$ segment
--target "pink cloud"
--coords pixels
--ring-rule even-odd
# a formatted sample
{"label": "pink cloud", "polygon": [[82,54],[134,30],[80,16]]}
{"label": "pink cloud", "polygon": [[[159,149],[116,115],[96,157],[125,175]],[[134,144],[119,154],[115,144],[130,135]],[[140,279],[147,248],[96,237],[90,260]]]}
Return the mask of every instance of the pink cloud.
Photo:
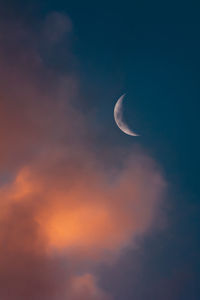
{"label": "pink cloud", "polygon": [[[8,180],[0,184],[0,244],[2,245],[0,255],[0,298],[5,300],[42,299],[54,300],[63,299],[68,292],[68,300],[111,299],[100,288],[91,270],[91,265],[98,263],[107,263],[111,257],[117,257],[125,247],[133,246],[137,237],[148,232],[158,215],[165,188],[165,182],[156,163],[146,155],[133,153],[123,158],[120,149],[116,154],[116,166],[120,162],[121,167],[116,168],[113,163],[104,167],[104,155],[114,150],[111,145],[106,144],[104,154],[101,159],[96,155],[92,127],[89,120],[72,104],[79,98],[78,85],[79,78],[70,73],[62,76],[46,68],[40,59],[29,68],[24,64],[23,53],[27,52],[27,59],[40,56],[32,47],[37,41],[34,36],[34,42],[30,42],[25,48],[19,45],[13,58],[14,64],[10,63],[3,51],[4,45],[0,49],[0,60],[4,62],[0,75],[2,79],[0,93],[0,175],[10,175]],[[55,31],[58,37],[68,31],[71,23],[64,18],[60,24],[59,20]],[[11,39],[8,44],[4,39],[7,48],[13,43],[16,44],[16,40]]]}

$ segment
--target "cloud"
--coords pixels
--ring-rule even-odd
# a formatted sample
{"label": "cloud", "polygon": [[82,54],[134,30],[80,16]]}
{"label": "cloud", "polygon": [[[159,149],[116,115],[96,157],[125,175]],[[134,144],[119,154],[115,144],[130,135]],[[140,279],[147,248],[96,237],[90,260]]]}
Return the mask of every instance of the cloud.
{"label": "cloud", "polygon": [[[78,90],[79,78],[70,72],[61,75],[57,70],[48,70],[40,56],[38,40],[27,35],[29,42],[20,44],[13,31],[2,34],[2,45],[0,51],[0,58],[2,62],[0,90],[0,178],[4,178],[0,184],[0,298],[7,300],[29,299],[56,300],[112,299],[98,286],[97,277],[92,267],[99,263],[106,263],[120,254],[124,247],[133,246],[137,237],[148,232],[159,213],[165,187],[165,183],[157,164],[148,156],[130,149],[129,154],[124,157],[119,150],[113,149],[111,143],[104,144],[104,154],[100,157],[97,151],[98,145],[94,142],[91,121],[76,107],[80,97]],[[53,17],[55,28],[52,32],[53,41],[57,42],[64,33],[71,30],[71,22],[65,17],[55,14]],[[113,160],[117,162],[105,165],[106,152],[116,151]],[[11,49],[12,64],[9,59],[9,53],[5,54],[5,48]],[[33,57],[37,59],[27,67],[27,62]],[[47,23],[51,21],[52,16],[47,18]],[[22,56],[26,52],[26,61]],[[12,49],[17,49],[15,54]]]}
{"label": "cloud", "polygon": [[96,280],[94,276],[88,273],[85,274],[80,276],[73,277],[71,280],[70,285],[70,289],[68,295],[68,297],[72,300],[94,300],[92,299],[99,300],[111,300],[111,298],[108,293],[106,293],[100,289],[97,285]]}
{"label": "cloud", "polygon": [[46,40],[50,43],[53,44],[57,43],[65,36],[71,33],[72,31],[72,23],[69,17],[63,14],[56,12],[52,12],[54,13],[48,14],[46,18],[43,29],[43,35]]}

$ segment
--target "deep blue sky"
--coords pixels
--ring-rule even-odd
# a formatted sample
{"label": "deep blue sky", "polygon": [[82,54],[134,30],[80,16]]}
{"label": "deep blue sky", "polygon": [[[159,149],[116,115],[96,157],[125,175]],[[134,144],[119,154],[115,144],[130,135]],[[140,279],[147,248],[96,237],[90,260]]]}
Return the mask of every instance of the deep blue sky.
{"label": "deep blue sky", "polygon": [[[138,1],[131,5],[123,1],[119,4],[114,1],[103,2],[75,1],[19,1],[2,4],[2,17],[19,19],[36,30],[38,25],[47,13],[54,11],[63,12],[70,16],[74,27],[74,34],[72,46],[78,62],[75,67],[81,75],[82,79],[81,83],[85,99],[85,104],[94,109],[96,122],[101,124],[104,142],[112,137],[114,143],[118,144],[122,143],[133,144],[132,138],[119,135],[111,117],[113,106],[117,98],[123,93],[127,92],[127,99],[125,111],[128,122],[141,136],[138,141],[160,164],[169,184],[167,228],[145,240],[142,253],[136,250],[128,252],[114,267],[101,270],[102,274],[102,283],[115,291],[115,299],[139,300],[154,299],[195,300],[200,299],[200,256],[198,251],[200,244],[200,228],[199,215],[200,211],[199,186],[199,154],[200,150],[199,133],[200,85],[200,29],[199,14],[200,6],[176,1],[168,6],[164,4]],[[54,62],[49,62],[54,67],[64,71],[66,66],[62,50]],[[143,262],[141,266],[137,268],[136,263],[138,255]]]}

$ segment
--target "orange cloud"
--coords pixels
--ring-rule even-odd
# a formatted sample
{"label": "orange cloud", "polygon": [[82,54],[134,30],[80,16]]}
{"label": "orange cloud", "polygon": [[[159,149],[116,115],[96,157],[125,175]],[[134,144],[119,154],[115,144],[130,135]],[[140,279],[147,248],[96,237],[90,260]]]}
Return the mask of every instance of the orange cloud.
{"label": "orange cloud", "polygon": [[[62,154],[60,157],[56,154],[57,160],[55,164],[53,151],[44,164],[40,159],[33,162],[32,165],[22,168],[17,175],[15,180],[8,186],[2,188],[0,192],[7,201],[11,203],[20,202],[26,203],[35,201],[37,208],[35,219],[39,226],[41,232],[46,238],[48,242],[47,246],[49,250],[64,250],[68,252],[77,253],[81,256],[100,257],[109,252],[118,252],[139,234],[143,233],[150,227],[159,205],[163,189],[165,184],[159,172],[155,170],[153,162],[149,158],[139,156],[134,158],[134,164],[132,158],[128,158],[124,165],[123,169],[113,172],[103,171],[97,162],[91,164],[89,160],[89,154],[77,155],[71,159],[71,167],[64,161],[69,159]],[[72,159],[75,165],[80,161],[79,168],[73,167]],[[109,177],[113,177],[112,182]]]}
{"label": "orange cloud", "polygon": [[[67,287],[68,300],[111,299],[98,286],[90,265],[101,262],[106,263],[109,257],[117,257],[123,248],[134,244],[137,236],[148,232],[159,212],[165,185],[161,172],[154,161],[146,155],[133,152],[125,157],[109,143],[104,145],[104,154],[100,157],[95,153],[98,146],[93,138],[90,121],[72,104],[78,98],[78,79],[70,74],[63,76],[46,68],[34,47],[38,40],[31,41],[25,49],[19,46],[9,47],[12,43],[16,44],[16,40],[3,41],[11,52],[12,61],[10,63],[5,50],[0,47],[0,58],[3,62],[1,73],[2,79],[0,86],[0,179],[2,178],[0,186],[0,257],[0,298],[4,300],[46,299],[51,300],[65,299]],[[34,51],[35,63],[28,68],[24,64],[23,53],[27,52],[27,61]],[[61,30],[61,36],[65,33],[62,22],[69,24],[68,19],[55,20],[59,21],[55,30]],[[109,152],[116,153],[109,164],[105,158]],[[13,83],[11,90],[10,86],[11,79]],[[17,49],[14,54],[12,49]]]}

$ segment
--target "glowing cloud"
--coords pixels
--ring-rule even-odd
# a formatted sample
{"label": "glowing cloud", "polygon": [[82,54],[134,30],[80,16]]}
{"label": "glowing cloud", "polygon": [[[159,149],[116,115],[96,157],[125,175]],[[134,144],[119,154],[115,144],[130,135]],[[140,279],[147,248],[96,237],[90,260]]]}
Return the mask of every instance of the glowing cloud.
{"label": "glowing cloud", "polygon": [[[145,155],[132,153],[123,158],[120,151],[116,152],[116,162],[119,167],[112,163],[104,167],[104,157],[97,157],[95,149],[99,146],[93,142],[90,121],[72,104],[79,98],[78,89],[78,77],[67,74],[63,76],[46,68],[39,53],[34,48],[40,39],[30,40],[30,36],[23,31],[23,38],[28,41],[24,50],[17,42],[21,31],[8,29],[9,38],[3,40],[0,50],[0,58],[2,62],[0,90],[0,177],[1,181],[0,190],[0,298],[4,300],[23,300],[27,299],[58,300],[66,298],[70,300],[111,299],[97,284],[96,278],[91,272],[92,265],[101,262],[105,263],[111,256],[117,257],[123,248],[134,244],[136,236],[147,233],[158,214],[165,186],[162,176],[154,161]],[[60,39],[71,30],[71,23],[67,18],[56,15],[53,17],[56,24],[52,43],[57,41],[57,31]],[[112,149],[112,144],[104,144],[104,155]],[[27,60],[33,63],[28,67],[24,67],[24,52]],[[10,64],[10,53],[13,59]],[[12,80],[12,89],[9,87]]]}

